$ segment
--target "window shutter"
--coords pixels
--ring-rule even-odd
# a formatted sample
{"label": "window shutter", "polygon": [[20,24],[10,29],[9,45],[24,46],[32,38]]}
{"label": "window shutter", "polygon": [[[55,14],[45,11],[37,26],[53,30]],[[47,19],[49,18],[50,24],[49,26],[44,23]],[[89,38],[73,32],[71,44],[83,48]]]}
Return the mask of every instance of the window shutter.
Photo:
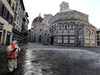
{"label": "window shutter", "polygon": [[1,1],[0,8],[0,15],[3,15],[3,11],[4,7],[3,3]]}
{"label": "window shutter", "polygon": [[11,16],[11,25],[12,23],[12,14]]}
{"label": "window shutter", "polygon": [[6,20],[6,7],[4,5],[3,16]]}
{"label": "window shutter", "polygon": [[8,20],[10,24],[11,22],[11,14],[9,12],[9,15]]}
{"label": "window shutter", "polygon": [[13,24],[14,18],[12,16],[12,26]]}
{"label": "window shutter", "polygon": [[12,20],[11,21],[12,18],[10,13],[10,25]]}
{"label": "window shutter", "polygon": [[7,20],[9,20],[9,12],[8,10]]}
{"label": "window shutter", "polygon": [[7,19],[8,11],[6,7],[6,12],[5,17],[7,21]]}

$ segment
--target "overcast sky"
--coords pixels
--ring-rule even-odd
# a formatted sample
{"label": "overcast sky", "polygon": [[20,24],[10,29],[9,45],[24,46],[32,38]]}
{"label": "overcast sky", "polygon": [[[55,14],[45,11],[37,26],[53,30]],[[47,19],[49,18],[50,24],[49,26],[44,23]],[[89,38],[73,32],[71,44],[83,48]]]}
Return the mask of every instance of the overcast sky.
{"label": "overcast sky", "polygon": [[29,20],[30,22],[28,28],[29,30],[31,27],[31,26],[33,19],[37,17],[39,14],[40,12],[41,14],[41,16],[44,17],[44,14],[50,14],[54,15],[58,12],[60,11],[60,7],[59,6],[62,2],[63,1],[70,3],[69,4],[69,8],[72,9],[82,12],[88,15],[89,15],[89,22],[95,26],[95,27],[100,28],[100,0],[23,0],[24,2],[24,4],[25,8],[29,15]]}

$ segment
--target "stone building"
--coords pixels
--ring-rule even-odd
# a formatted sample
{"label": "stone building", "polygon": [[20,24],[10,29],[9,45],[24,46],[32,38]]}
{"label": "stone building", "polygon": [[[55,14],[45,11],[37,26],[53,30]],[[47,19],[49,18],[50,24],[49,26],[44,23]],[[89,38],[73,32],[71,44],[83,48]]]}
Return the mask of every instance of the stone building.
{"label": "stone building", "polygon": [[25,11],[23,15],[22,28],[22,35],[23,43],[27,43],[28,30],[28,26],[29,20],[27,19],[28,17],[28,13],[26,12]]}
{"label": "stone building", "polygon": [[36,28],[35,28],[37,23],[41,23],[43,19],[41,16],[39,16],[35,18],[32,23],[31,28],[31,41],[34,42],[35,42],[35,38]]}
{"label": "stone building", "polygon": [[[36,42],[41,42],[39,43],[47,44],[49,41],[49,22],[52,17],[52,15],[50,14],[44,14],[44,18],[40,21],[38,23],[38,18],[36,24],[34,27],[33,32],[33,41]],[[39,17],[40,17],[40,16],[39,15]]]}
{"label": "stone building", "polygon": [[100,29],[98,29],[96,30],[97,36],[97,45],[100,46]]}
{"label": "stone building", "polygon": [[[25,21],[26,27],[25,31],[26,30],[28,30],[28,23],[29,22],[27,18],[25,17],[28,17],[28,13],[26,11],[25,13],[25,8],[23,2],[23,0],[0,0],[0,24],[1,22],[0,26],[2,26],[0,30],[0,44],[3,45],[8,44],[6,45],[11,44],[12,40],[14,40],[14,37],[19,43],[23,43],[23,41],[24,41],[22,36],[24,35],[22,31],[24,31],[22,29],[22,25],[24,22],[24,20],[27,21],[26,23]],[[27,39],[27,36],[26,37]]]}
{"label": "stone building", "polygon": [[9,0],[0,0],[0,27],[1,25],[0,30],[0,45],[5,45],[6,44],[7,45],[11,43],[12,41],[12,37],[13,35],[12,30],[13,26],[14,12],[12,9],[12,5],[9,4]]}
{"label": "stone building", "polygon": [[50,24],[49,29],[50,27],[49,39],[49,43],[55,45],[62,45],[77,46],[97,46],[96,41],[96,27],[89,23],[88,19],[88,15],[83,13],[76,10],[70,9],[69,7],[69,3],[63,2],[62,2],[60,6],[60,12],[59,12],[54,16],[50,19]]}
{"label": "stone building", "polygon": [[10,1],[11,1],[11,2],[13,5],[14,15],[15,13],[14,17],[14,21],[13,32],[13,36],[12,40],[16,39],[19,43],[22,43],[22,36],[21,38],[22,32],[22,16],[24,15],[22,15],[25,10],[23,3],[23,1],[21,0],[12,0],[14,1],[8,0]]}
{"label": "stone building", "polygon": [[14,21],[13,32],[13,38],[11,39],[15,39],[14,38],[20,43],[25,43],[27,41],[26,37],[27,39],[28,27],[28,18],[27,20],[28,16],[28,14],[29,13],[25,12],[25,8],[24,5],[23,0],[12,0],[14,1],[8,0],[10,1],[11,1],[11,2],[13,5],[14,15],[15,13],[14,17]]}

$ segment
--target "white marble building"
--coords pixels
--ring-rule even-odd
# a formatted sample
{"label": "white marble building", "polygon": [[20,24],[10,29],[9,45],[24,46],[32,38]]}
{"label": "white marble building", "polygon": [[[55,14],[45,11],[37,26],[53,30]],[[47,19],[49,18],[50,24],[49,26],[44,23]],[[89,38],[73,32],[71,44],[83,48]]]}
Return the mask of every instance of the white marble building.
{"label": "white marble building", "polygon": [[48,23],[52,17],[52,15],[50,14],[44,14],[44,17],[42,21],[40,22],[39,23],[37,18],[37,22],[33,29],[33,34],[32,32],[33,36],[33,41],[36,42],[42,43],[45,44],[49,43],[49,25],[51,24]]}
{"label": "white marble building", "polygon": [[73,10],[69,8],[69,3],[63,2],[62,2],[60,6],[60,12],[59,12],[54,16],[51,18],[49,24],[50,22],[49,28],[50,32],[49,33],[49,44],[58,45],[68,45],[73,46],[71,45],[78,46],[97,46],[96,41],[96,27],[89,23],[88,19],[88,15],[83,13],[76,10]]}

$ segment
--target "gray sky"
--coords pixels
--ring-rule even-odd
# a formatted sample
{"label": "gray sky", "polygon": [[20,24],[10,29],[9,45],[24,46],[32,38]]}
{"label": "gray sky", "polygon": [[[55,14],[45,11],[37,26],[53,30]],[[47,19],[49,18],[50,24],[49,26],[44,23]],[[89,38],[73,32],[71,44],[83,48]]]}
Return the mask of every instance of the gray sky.
{"label": "gray sky", "polygon": [[41,16],[44,17],[44,14],[50,14],[54,15],[58,12],[60,11],[60,7],[59,6],[62,2],[63,1],[70,3],[69,4],[69,8],[72,9],[79,11],[88,15],[89,15],[89,22],[95,26],[95,27],[100,28],[100,23],[99,25],[100,17],[100,3],[99,5],[100,1],[100,0],[23,0],[24,2],[24,4],[25,8],[29,15],[29,20],[30,22],[28,28],[29,30],[31,27],[31,26],[33,19],[39,15],[40,12],[41,14]]}

